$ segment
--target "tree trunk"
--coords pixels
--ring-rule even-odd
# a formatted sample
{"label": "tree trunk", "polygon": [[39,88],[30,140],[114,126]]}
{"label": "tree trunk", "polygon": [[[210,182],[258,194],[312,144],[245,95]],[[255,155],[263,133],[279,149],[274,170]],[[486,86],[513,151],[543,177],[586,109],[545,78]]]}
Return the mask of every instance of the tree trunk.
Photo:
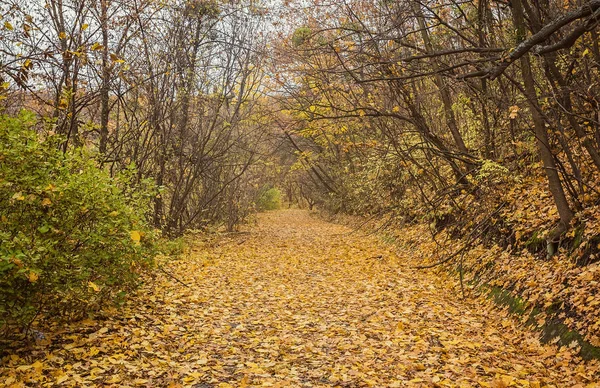
{"label": "tree trunk", "polygon": [[108,38],[108,22],[107,18],[108,0],[100,0],[100,18],[102,37],[102,43],[103,47],[102,52],[102,81],[100,93],[101,105],[100,130],[100,137],[99,150],[101,154],[106,154],[108,140],[109,104],[109,84],[110,76]]}
{"label": "tree trunk", "polygon": [[[434,82],[439,92],[443,105],[446,123],[451,133],[458,150],[468,157],[469,153],[462,136],[459,130],[454,113],[452,109],[452,101],[447,85],[441,75],[439,73],[434,76]],[[414,2],[411,2],[413,10],[416,14],[421,36],[423,40],[426,52],[426,53],[430,54],[434,52],[433,47],[423,15],[418,3]],[[470,163],[464,162],[466,169],[470,170],[475,166]],[[435,62],[435,58],[431,60],[435,67],[438,67]]]}
{"label": "tree trunk", "polygon": [[[560,217],[560,224],[555,230],[550,233],[548,250],[549,256],[553,255],[555,251],[555,244],[558,237],[567,230],[568,226],[574,215],[567,200],[550,146],[548,136],[543,119],[539,111],[538,99],[533,75],[530,60],[529,54],[525,54],[520,59],[521,69],[525,92],[525,96],[529,105],[532,117],[537,143],[538,150],[546,173],[549,189],[555,202],[558,213]],[[525,22],[523,12],[522,0],[513,0],[513,19],[517,34],[517,41],[520,42],[525,39]]]}

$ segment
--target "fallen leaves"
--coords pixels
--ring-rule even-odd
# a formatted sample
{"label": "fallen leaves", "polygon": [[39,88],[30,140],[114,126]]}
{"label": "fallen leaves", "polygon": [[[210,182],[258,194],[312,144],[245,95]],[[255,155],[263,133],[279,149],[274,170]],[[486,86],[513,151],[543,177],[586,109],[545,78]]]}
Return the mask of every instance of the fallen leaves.
{"label": "fallen leaves", "polygon": [[169,272],[192,286],[187,288],[171,278],[160,274],[123,308],[71,325],[58,325],[47,332],[50,344],[37,344],[4,357],[0,377],[6,385],[172,387],[423,387],[554,387],[593,384],[598,378],[598,363],[579,361],[571,349],[541,346],[534,335],[522,331],[491,306],[483,306],[475,301],[459,302],[450,283],[430,272],[418,272],[408,269],[407,263],[374,238],[359,235],[342,226],[327,223],[311,218],[306,212],[291,210],[261,215],[259,224],[241,239],[233,235],[197,244],[187,256],[164,264]]}

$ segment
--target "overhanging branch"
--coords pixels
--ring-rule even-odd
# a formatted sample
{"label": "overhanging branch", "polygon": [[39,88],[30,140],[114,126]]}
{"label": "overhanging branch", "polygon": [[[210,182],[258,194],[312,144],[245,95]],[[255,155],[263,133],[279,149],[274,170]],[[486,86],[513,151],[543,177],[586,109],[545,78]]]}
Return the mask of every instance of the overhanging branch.
{"label": "overhanging branch", "polygon": [[[464,74],[457,77],[462,79],[478,77],[483,78],[495,79],[502,74],[514,62],[530,51],[536,54],[543,54],[570,47],[575,43],[578,38],[586,32],[595,28],[600,20],[600,0],[590,0],[585,4],[573,11],[567,13],[541,28],[538,32],[523,41],[514,49],[503,60],[492,67],[486,69]],[[576,28],[565,37],[555,44],[542,46],[539,46],[548,40],[551,36],[562,28],[582,18],[588,18],[584,24]]]}

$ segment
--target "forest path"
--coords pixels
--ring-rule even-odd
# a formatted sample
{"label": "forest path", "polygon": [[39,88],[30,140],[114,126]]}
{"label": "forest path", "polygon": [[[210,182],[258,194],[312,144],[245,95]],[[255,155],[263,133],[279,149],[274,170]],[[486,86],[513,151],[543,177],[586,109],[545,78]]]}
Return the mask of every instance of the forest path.
{"label": "forest path", "polygon": [[[258,223],[242,233],[197,244],[187,257],[171,262],[167,268],[175,277],[160,276],[121,311],[100,320],[88,320],[70,327],[52,340],[52,344],[38,347],[30,354],[14,360],[13,367],[0,370],[0,379],[15,375],[16,364],[21,364],[24,373],[35,371],[40,382],[82,386],[248,387],[253,386],[290,387],[410,387],[414,386],[507,387],[579,386],[594,386],[584,364],[579,364],[568,350],[539,345],[533,335],[522,330],[490,306],[484,306],[475,300],[461,301],[453,288],[455,284],[430,272],[413,270],[373,236],[365,236],[346,227],[322,221],[299,209],[260,214]],[[174,277],[189,284],[183,286]]]}

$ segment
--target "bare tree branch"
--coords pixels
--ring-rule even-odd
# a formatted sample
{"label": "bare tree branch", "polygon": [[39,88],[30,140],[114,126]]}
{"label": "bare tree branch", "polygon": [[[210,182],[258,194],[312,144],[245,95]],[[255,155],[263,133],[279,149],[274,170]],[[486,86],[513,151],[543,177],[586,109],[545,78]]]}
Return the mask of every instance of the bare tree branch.
{"label": "bare tree branch", "polygon": [[600,0],[592,0],[574,11],[567,13],[559,18],[543,27],[536,33],[522,42],[501,62],[487,71],[486,77],[493,80],[499,76],[515,61],[530,51],[536,46],[544,42],[552,36],[552,35],[563,27],[575,21],[588,16],[593,15],[592,19],[597,17],[596,11],[600,9]]}

